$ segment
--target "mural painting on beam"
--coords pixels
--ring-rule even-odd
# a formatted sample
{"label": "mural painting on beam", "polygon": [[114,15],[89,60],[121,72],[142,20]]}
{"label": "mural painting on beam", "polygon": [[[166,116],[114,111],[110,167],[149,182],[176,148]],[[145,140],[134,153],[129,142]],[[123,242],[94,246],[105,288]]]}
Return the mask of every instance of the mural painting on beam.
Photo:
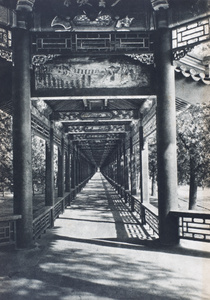
{"label": "mural painting on beam", "polygon": [[117,132],[125,131],[125,125],[97,125],[99,126],[93,125],[95,126],[91,125],[93,126],[68,126],[68,133],[73,133],[90,132],[108,132],[112,131]]}
{"label": "mural painting on beam", "polygon": [[113,139],[114,140],[122,138],[123,133],[116,133],[112,134],[108,133],[104,134],[106,133],[98,134],[99,133],[93,134],[88,133],[86,134],[79,134],[74,136],[74,140],[76,141],[79,140],[94,140],[94,142],[102,143],[101,142],[101,140],[105,140],[109,141]]}
{"label": "mural painting on beam", "polygon": [[70,91],[92,89],[101,89],[106,88],[110,89],[135,88],[149,88],[151,79],[150,68],[137,61],[134,61],[130,58],[122,56],[123,57],[115,57],[110,59],[106,58],[93,57],[79,58],[70,58],[64,61],[60,58],[53,62],[51,61],[45,64],[34,67],[35,83],[35,91],[53,91],[58,90],[58,93],[63,90]]}
{"label": "mural painting on beam", "polygon": [[54,113],[53,118],[56,121],[70,121],[89,120],[102,120],[120,119],[118,120],[124,119],[128,120],[136,117],[138,114],[137,112],[125,110],[114,110],[111,112],[105,112],[103,111],[99,112],[89,111],[80,113],[80,112],[59,112]]}

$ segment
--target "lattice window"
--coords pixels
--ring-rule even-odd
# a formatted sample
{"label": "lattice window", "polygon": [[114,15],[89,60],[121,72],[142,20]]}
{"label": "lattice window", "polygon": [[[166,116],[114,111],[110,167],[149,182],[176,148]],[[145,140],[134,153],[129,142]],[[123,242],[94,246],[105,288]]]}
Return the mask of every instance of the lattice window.
{"label": "lattice window", "polygon": [[210,39],[210,19],[209,18],[195,22],[189,24],[178,28],[172,31],[172,47],[173,49],[177,48],[190,46],[197,43]]}
{"label": "lattice window", "polygon": [[87,33],[50,33],[43,35],[39,35],[37,34],[32,37],[32,49],[33,53],[60,53],[79,52],[126,52],[135,51],[136,53],[141,52],[151,52],[153,47],[153,43],[149,33],[134,33],[130,32],[112,33],[109,32],[105,33],[99,33],[91,32]]}
{"label": "lattice window", "polygon": [[111,34],[107,33],[79,33],[75,35],[75,50],[78,51],[110,51],[112,50],[111,43]]}
{"label": "lattice window", "polygon": [[115,44],[116,46],[116,50],[127,50],[125,51],[133,50],[131,51],[135,50],[144,49],[149,51],[150,49],[150,42],[149,35],[144,35],[136,33],[118,33],[115,38],[116,38]]}
{"label": "lattice window", "polygon": [[35,53],[36,52],[40,52],[40,50],[43,50],[53,52],[59,52],[62,50],[71,50],[72,46],[72,43],[71,38],[66,38],[61,36],[55,37],[51,36],[53,37],[47,36],[49,37],[37,38],[35,43],[31,44],[36,47]]}

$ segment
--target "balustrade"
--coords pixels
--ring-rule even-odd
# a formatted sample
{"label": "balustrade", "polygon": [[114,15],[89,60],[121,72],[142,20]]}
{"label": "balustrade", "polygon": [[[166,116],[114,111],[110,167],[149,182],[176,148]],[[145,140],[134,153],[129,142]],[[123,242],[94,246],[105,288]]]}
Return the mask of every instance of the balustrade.
{"label": "balustrade", "polygon": [[194,211],[176,211],[170,213],[175,217],[179,218],[179,234],[180,238],[185,239],[195,240],[199,241],[210,242],[210,214]]}
{"label": "balustrade", "polygon": [[15,215],[11,216],[1,216],[0,219],[0,245],[12,244],[16,244],[16,221],[19,219],[21,219],[21,215]]}
{"label": "balustrade", "polygon": [[[193,211],[174,211],[170,212],[171,217],[172,216],[179,219],[179,238],[184,239],[207,242],[210,242],[210,214],[201,212]],[[140,220],[143,225],[148,225],[151,230],[152,228],[153,234],[156,238],[159,237],[159,218],[158,214],[157,209],[148,203],[142,203],[136,196],[132,195],[130,191],[123,188],[125,187],[120,186],[113,180],[109,177],[105,175],[106,178],[109,182],[115,189],[116,191],[130,208],[132,212],[137,213]]]}

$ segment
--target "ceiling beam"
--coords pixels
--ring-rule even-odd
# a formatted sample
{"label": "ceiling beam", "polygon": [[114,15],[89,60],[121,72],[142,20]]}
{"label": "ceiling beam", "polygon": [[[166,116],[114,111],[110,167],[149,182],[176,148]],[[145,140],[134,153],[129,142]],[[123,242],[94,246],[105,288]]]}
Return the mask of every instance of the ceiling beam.
{"label": "ceiling beam", "polygon": [[150,99],[156,99],[156,96],[154,95],[120,95],[114,96],[114,95],[112,96],[57,96],[35,97],[31,97],[31,100],[45,100],[49,101],[51,100],[55,101],[68,100],[83,100],[87,99],[94,100],[102,100],[108,99],[106,100],[114,99],[112,100],[119,99],[125,99],[129,100],[130,99],[134,99],[145,100],[149,98]]}

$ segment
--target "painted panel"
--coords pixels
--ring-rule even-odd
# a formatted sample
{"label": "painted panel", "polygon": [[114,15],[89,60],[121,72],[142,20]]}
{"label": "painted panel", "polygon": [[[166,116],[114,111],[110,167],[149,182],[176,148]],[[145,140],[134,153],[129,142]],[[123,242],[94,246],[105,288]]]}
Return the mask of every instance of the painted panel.
{"label": "painted panel", "polygon": [[61,61],[51,62],[35,67],[35,91],[59,91],[66,91],[100,89],[111,89],[144,88],[149,88],[151,79],[149,66],[144,65],[137,61],[134,61],[130,58],[125,57],[119,58],[116,57],[111,59],[91,58],[74,58]]}

